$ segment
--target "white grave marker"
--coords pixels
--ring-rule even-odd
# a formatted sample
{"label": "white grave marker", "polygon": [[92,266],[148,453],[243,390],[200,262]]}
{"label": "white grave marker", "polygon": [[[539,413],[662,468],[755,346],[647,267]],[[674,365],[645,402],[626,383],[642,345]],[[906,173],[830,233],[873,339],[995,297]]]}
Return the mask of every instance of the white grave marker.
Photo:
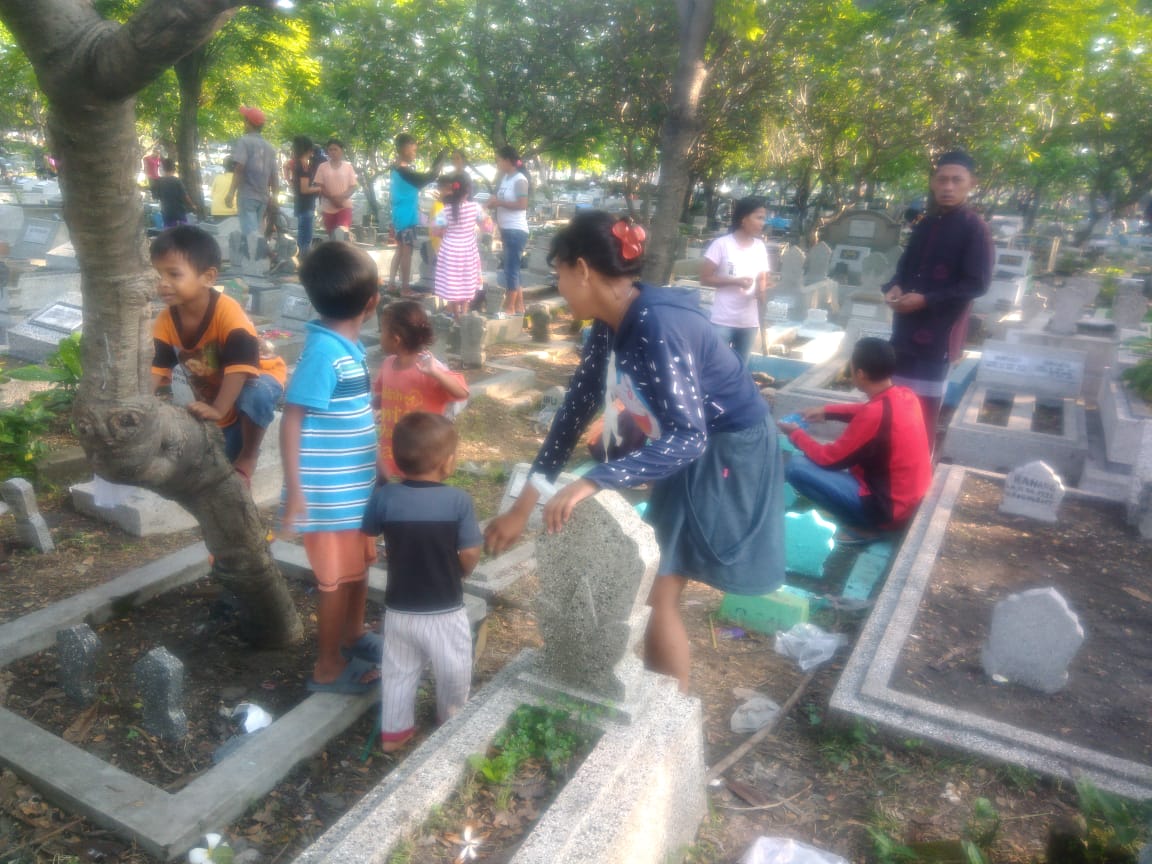
{"label": "white grave marker", "polygon": [[1053,469],[1042,461],[1037,460],[1016,468],[1008,474],[1004,486],[1003,498],[999,509],[1001,513],[1023,516],[1050,523],[1056,523],[1059,507],[1065,494],[1063,482]]}

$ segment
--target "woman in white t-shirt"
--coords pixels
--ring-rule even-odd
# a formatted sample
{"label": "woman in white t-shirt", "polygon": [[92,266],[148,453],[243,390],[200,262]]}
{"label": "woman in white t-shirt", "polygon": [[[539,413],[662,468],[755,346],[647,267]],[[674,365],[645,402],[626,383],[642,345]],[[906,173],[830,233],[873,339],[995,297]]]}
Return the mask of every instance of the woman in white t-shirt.
{"label": "woman in white t-shirt", "polygon": [[700,284],[716,288],[711,320],[722,340],[731,346],[746,363],[760,328],[759,302],[768,288],[769,258],[767,248],[761,237],[767,214],[765,200],[755,197],[747,197],[735,202],[730,232],[714,240],[705,252],[700,271]]}

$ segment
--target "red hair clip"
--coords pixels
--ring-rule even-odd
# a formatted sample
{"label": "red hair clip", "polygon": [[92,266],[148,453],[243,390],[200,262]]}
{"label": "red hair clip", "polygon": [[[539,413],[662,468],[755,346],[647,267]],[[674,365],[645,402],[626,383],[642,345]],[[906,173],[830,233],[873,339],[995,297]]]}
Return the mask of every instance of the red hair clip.
{"label": "red hair clip", "polygon": [[621,219],[614,224],[612,231],[613,235],[621,241],[621,254],[625,261],[633,260],[643,255],[646,233],[642,227],[633,223],[629,220]]}
{"label": "red hair clip", "polygon": [[460,188],[460,184],[458,181],[454,181],[451,187],[454,191],[458,191]]}

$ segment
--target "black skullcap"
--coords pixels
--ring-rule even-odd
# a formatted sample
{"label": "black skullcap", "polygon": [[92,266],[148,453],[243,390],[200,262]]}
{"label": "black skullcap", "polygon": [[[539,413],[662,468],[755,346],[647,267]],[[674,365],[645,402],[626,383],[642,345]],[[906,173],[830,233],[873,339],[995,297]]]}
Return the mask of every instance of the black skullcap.
{"label": "black skullcap", "polygon": [[971,173],[975,173],[975,163],[973,159],[966,151],[957,149],[948,152],[940,156],[935,164],[937,169],[947,165],[958,165],[965,168]]}

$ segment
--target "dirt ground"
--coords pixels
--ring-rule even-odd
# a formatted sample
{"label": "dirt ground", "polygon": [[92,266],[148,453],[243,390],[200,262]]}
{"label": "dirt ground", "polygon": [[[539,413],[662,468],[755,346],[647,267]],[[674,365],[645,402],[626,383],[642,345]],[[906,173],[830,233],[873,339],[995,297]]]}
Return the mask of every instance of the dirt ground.
{"label": "dirt ground", "polygon": [[[895,861],[892,844],[974,836],[974,812],[983,798],[999,817],[994,831],[982,833],[989,861],[1042,862],[1049,826],[1078,812],[1072,786],[883,731],[861,721],[832,715],[827,706],[845,654],[819,670],[775,732],[746,754],[709,790],[710,810],[686,861],[735,863],[756,836],[789,836],[839,854],[851,861]],[[51,650],[0,671],[0,697],[5,705],[169,789],[181,788],[208,765],[212,751],[235,731],[219,710],[249,699],[278,715],[304,696],[303,686],[311,653],[312,597],[302,588],[295,594],[310,635],[294,652],[255,653],[230,636],[227,602],[209,580],[149,604],[144,614],[106,625],[109,641],[132,657],[167,639],[189,651],[215,649],[189,665],[230,670],[188,686],[196,736],[185,748],[165,744],[142,730],[122,669],[103,668],[102,698],[88,715],[70,706],[57,685]],[[251,864],[289,862],[398,763],[374,746],[372,711],[320,753],[302,764],[232,826],[215,826]],[[0,517],[0,621],[8,621],[195,541],[195,532],[139,541],[77,515],[62,492],[41,492],[41,502],[59,548],[44,557],[15,548],[12,517]],[[714,619],[722,595],[704,586],[690,585],[683,609],[693,648],[693,692],[704,706],[706,759],[713,765],[746,738],[730,731],[729,718],[750,689],[785,703],[804,678],[792,662],[775,654],[771,638],[732,631]],[[1098,538],[1104,525],[1090,524],[1058,544],[1041,530],[993,517],[965,498],[964,532],[944,554],[950,563],[966,563],[970,589],[988,568],[1024,572],[1043,566],[1074,581],[1089,555],[1097,573],[1134,575],[1147,570]],[[14,774],[0,769],[0,864],[154,863],[131,844],[50,804]],[[512,463],[531,460],[543,436],[533,422],[538,406],[476,397],[459,420],[461,469],[453,481],[473,493],[481,519],[494,514]],[[476,665],[477,687],[525,647],[539,644],[531,610],[536,578],[528,576],[490,609],[486,649]],[[490,360],[533,367],[540,389],[565,382],[577,362],[574,353],[541,352],[528,342],[517,350],[501,349]],[[1100,601],[1118,607],[1116,639],[1128,639],[1122,628],[1141,624],[1128,641],[1147,648],[1147,594],[1133,581],[1118,581]],[[863,613],[833,608],[817,614],[816,623],[854,638]],[[955,614],[948,603],[971,602],[955,590],[933,598],[942,633]],[[1070,717],[1061,710],[1054,719],[1087,735],[1098,734],[1099,715]],[[944,665],[958,680],[970,674],[970,655],[954,655]],[[1134,675],[1145,673],[1132,698],[1147,697],[1147,658],[1132,656]],[[432,713],[426,695],[419,713],[423,737],[431,729]],[[556,338],[566,338],[569,321],[555,326]],[[921,652],[935,662],[944,650]]]}

